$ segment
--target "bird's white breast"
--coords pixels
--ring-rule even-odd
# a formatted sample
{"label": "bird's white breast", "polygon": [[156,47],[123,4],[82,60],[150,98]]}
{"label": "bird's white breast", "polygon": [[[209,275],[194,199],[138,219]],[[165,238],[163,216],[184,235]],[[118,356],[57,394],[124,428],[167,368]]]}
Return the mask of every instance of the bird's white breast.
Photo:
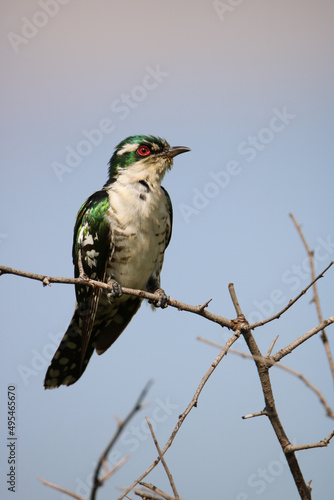
{"label": "bird's white breast", "polygon": [[112,243],[114,250],[110,263],[110,272],[122,286],[141,289],[145,287],[150,276],[155,272],[159,274],[162,263],[167,227],[169,223],[165,196],[159,185],[147,187],[139,183],[130,183],[124,184],[116,181],[108,191],[110,204],[109,214],[112,236]]}

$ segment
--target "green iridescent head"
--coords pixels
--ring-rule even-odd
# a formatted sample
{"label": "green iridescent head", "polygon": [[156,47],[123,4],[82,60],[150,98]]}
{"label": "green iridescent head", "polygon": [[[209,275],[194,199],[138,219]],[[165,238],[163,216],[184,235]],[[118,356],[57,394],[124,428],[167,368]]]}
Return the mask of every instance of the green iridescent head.
{"label": "green iridescent head", "polygon": [[171,147],[167,141],[159,137],[148,135],[135,135],[127,138],[120,142],[116,148],[114,153],[109,162],[109,179],[107,184],[113,182],[118,175],[125,169],[138,169],[138,166],[142,170],[156,166],[158,170],[165,170],[171,167],[173,161],[173,157],[179,154],[191,150],[186,147]]}

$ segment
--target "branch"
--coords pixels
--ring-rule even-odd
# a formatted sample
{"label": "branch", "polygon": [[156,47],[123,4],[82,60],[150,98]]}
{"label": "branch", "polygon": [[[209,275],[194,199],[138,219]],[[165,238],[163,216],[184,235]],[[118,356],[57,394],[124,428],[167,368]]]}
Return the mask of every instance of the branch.
{"label": "branch", "polygon": [[99,478],[100,471],[111,449],[120,435],[124,428],[133,417],[142,407],[142,402],[150,388],[152,384],[152,381],[149,381],[144,388],[141,393],[137,401],[134,406],[130,412],[124,420],[118,420],[118,428],[115,433],[111,440],[102,454],[98,462],[94,473],[93,480],[93,485],[90,497],[90,500],[95,500],[96,494],[97,489],[103,485],[106,476]]}
{"label": "branch", "polygon": [[[310,250],[310,249],[304,236],[300,226],[291,212],[290,216],[300,236],[306,250],[307,254],[309,258],[312,280],[314,280],[315,276],[314,256],[314,252]],[[334,381],[334,363],[327,336],[326,332],[324,327],[320,336],[323,342],[325,350],[328,360],[333,379]],[[316,306],[319,321],[321,322],[323,321],[323,317],[321,309],[319,297],[316,283],[314,283],[313,286],[314,299],[313,300]]]}
{"label": "branch", "polygon": [[334,436],[334,429],[326,438],[321,441],[317,443],[307,444],[303,445],[299,445],[293,446],[295,445],[289,444],[287,447],[287,451],[297,451],[322,447],[327,447],[330,441]]}
{"label": "branch", "polygon": [[173,478],[170,472],[163,456],[159,445],[156,437],[151,423],[148,418],[149,417],[145,417],[149,427],[153,440],[158,452],[159,456],[160,459],[165,469],[167,475],[174,494],[175,498],[179,500],[179,495],[176,488]]}
{"label": "branch", "polygon": [[294,452],[292,451],[285,452],[285,448],[290,442],[286,434],[277,412],[269,375],[269,367],[267,363],[267,359],[263,357],[252,334],[251,327],[245,319],[237,299],[233,284],[229,284],[229,288],[230,294],[241,321],[242,321],[241,332],[252,355],[257,368],[265,401],[265,411],[268,417],[281,446],[286,458],[289,467],[299,493],[302,500],[311,500],[310,487],[306,484]]}
{"label": "branch", "polygon": [[[51,283],[55,283],[81,285],[85,285],[91,287],[95,287],[103,289],[108,292],[112,292],[112,287],[105,283],[87,278],[73,278],[53,277],[14,269],[6,266],[0,266],[0,276],[6,274],[11,274],[43,282],[43,286],[51,286]],[[197,314],[224,327],[231,329],[233,328],[232,321],[219,315],[214,314],[206,310],[205,307],[209,304],[210,300],[202,305],[195,306],[183,303],[174,299],[168,298],[168,305],[177,309]],[[121,291],[125,294],[147,299],[150,300],[158,300],[160,296],[146,291],[123,287]]]}
{"label": "branch", "polygon": [[[304,382],[306,386],[310,388],[318,397],[320,401],[324,407],[326,411],[327,416],[334,419],[334,412],[330,407],[328,403],[319,389],[310,382],[302,373],[298,372],[290,367],[279,362],[275,362],[273,359],[265,357],[260,358],[270,364],[285,371],[286,371],[299,378]],[[230,349],[229,352],[231,353],[247,359],[253,359],[254,361],[254,356],[248,353],[242,352],[234,349]],[[220,349],[223,347],[217,343],[199,336],[197,339],[198,340],[218,348]],[[254,414],[248,415],[241,417],[244,419],[254,417],[252,416],[266,415],[266,412],[264,410]]]}
{"label": "branch", "polygon": [[[223,348],[219,354],[210,366],[200,383],[191,401],[184,412],[179,416],[178,421],[174,428],[174,429],[164,447],[161,451],[161,456],[164,456],[166,452],[171,445],[175,438],[179,430],[187,416],[189,414],[193,407],[197,407],[198,400],[200,393],[215,369],[223,358],[227,353],[230,348],[236,341],[240,336],[240,331],[237,330],[232,337],[228,340]],[[143,479],[156,467],[160,460],[160,455],[155,460],[140,477],[135,480],[123,493],[117,500],[121,500]]]}
{"label": "branch", "polygon": [[[118,420],[118,427],[114,435],[101,456],[96,467],[93,480],[93,484],[90,497],[90,500],[95,500],[97,489],[102,486],[107,479],[122,465],[124,464],[128,457],[123,458],[110,470],[106,472],[103,476],[99,477],[100,471],[102,467],[105,463],[109,452],[124,428],[135,414],[137,412],[142,408],[142,403],[153,381],[149,381],[144,388],[133,408],[123,421]],[[67,494],[67,495],[71,496],[77,500],[85,500],[84,498],[66,489],[40,478],[37,479],[48,486]]]}
{"label": "branch", "polygon": [[46,485],[53,488],[74,498],[77,500],[87,500],[82,497],[66,489],[47,481],[39,477],[37,479],[45,485]]}
{"label": "branch", "polygon": [[[161,490],[155,486],[153,484],[144,482],[140,482],[139,484],[152,491],[159,495],[166,500],[176,500],[175,498],[165,493]],[[144,498],[148,498],[146,495]],[[155,496],[154,498],[156,498]],[[177,498],[179,498],[178,496]]]}
{"label": "branch", "polygon": [[320,331],[325,327],[333,323],[334,321],[334,316],[332,316],[306,333],[284,348],[279,351],[274,355],[269,358],[271,360],[275,362],[279,361],[281,359],[285,356],[289,354],[300,345],[307,340]]}
{"label": "branch", "polygon": [[[334,263],[334,261],[332,261],[318,276],[293,299],[289,301],[289,303],[280,311],[279,312],[263,321],[257,322],[251,325],[250,326],[251,329],[254,329],[265,324],[277,319],[298,301],[309,289],[311,287],[321,278],[324,276],[324,275],[328,270]],[[0,269],[1,271],[1,266]]]}

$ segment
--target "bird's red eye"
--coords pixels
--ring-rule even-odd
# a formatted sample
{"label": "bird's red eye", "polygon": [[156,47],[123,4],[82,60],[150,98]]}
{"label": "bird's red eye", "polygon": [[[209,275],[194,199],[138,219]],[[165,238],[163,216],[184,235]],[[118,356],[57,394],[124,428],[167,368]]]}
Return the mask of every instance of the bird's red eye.
{"label": "bird's red eye", "polygon": [[137,152],[139,155],[144,157],[149,155],[151,152],[149,148],[149,147],[142,145],[138,147]]}

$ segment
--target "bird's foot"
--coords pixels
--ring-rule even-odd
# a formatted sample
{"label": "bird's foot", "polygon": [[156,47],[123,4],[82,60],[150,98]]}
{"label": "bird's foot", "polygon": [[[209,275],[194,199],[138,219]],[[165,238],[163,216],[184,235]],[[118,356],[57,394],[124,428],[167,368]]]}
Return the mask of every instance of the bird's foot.
{"label": "bird's foot", "polygon": [[108,299],[110,300],[121,297],[123,293],[121,285],[114,279],[110,279],[107,283],[110,288],[111,286],[111,291],[108,291],[107,294]]}
{"label": "bird's foot", "polygon": [[158,288],[154,293],[159,296],[158,299],[150,300],[149,299],[149,303],[158,308],[158,307],[165,308],[168,306],[168,301],[169,297],[167,296],[165,292],[162,288]]}

